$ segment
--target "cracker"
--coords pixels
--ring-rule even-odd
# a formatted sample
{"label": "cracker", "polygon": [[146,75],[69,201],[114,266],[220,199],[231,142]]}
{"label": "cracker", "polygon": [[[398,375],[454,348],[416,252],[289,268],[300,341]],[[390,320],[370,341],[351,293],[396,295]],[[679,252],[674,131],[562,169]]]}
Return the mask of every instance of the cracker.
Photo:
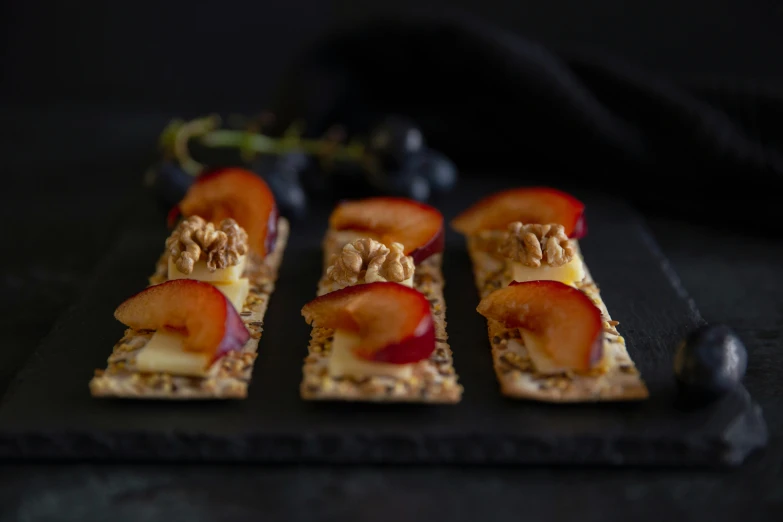
{"label": "cracker", "polygon": [[[495,371],[503,394],[510,397],[557,403],[640,400],[648,397],[649,393],[626,349],[625,341],[616,328],[618,323],[612,320],[580,252],[578,242],[572,241],[584,266],[586,277],[576,286],[590,298],[601,311],[604,322],[604,373],[597,372],[593,375],[543,375],[536,373],[517,329],[507,329],[498,321],[488,320],[488,331]],[[468,250],[473,263],[475,282],[482,298],[495,290],[508,284],[504,261],[482,248],[479,239],[468,238]],[[515,339],[519,347],[508,344],[509,339]]]}
{"label": "cracker", "polygon": [[[281,217],[278,223],[278,233],[274,251],[262,261],[250,259],[245,274],[250,280],[250,290],[240,315],[252,336],[241,350],[232,351],[212,366],[205,377],[176,376],[163,373],[137,372],[134,367],[135,354],[146,345],[153,332],[142,332],[128,329],[122,339],[115,345],[105,370],[97,370],[89,385],[92,396],[97,397],[180,400],[189,399],[242,399],[246,397],[259,342],[263,331],[263,320],[270,297],[274,289],[289,234],[289,223]],[[150,278],[150,285],[166,281],[167,265],[167,254],[159,259],[155,272]]]}
{"label": "cracker", "polygon": [[[453,368],[453,355],[448,342],[445,317],[446,307],[443,295],[444,280],[441,269],[442,253],[430,257],[417,266],[414,277],[414,287],[425,295],[430,302],[436,332],[436,348],[429,359],[417,363],[410,379],[399,379],[387,376],[375,376],[358,379],[347,377],[334,378],[329,376],[327,367],[334,330],[314,327],[303,367],[303,378],[300,388],[301,397],[306,400],[321,400],[385,402],[432,403],[456,403],[460,401],[463,389]],[[324,242],[324,267],[328,266],[332,257],[344,244],[337,232],[329,231]],[[318,285],[318,296],[330,291],[330,283],[326,278],[324,273]]]}

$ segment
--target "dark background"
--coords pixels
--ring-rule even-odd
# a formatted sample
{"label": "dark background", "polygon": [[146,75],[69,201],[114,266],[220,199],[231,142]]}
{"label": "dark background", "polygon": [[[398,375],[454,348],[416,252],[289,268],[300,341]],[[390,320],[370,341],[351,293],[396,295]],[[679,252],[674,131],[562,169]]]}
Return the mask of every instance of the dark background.
{"label": "dark background", "polygon": [[[141,176],[152,155],[157,134],[170,116],[200,114],[214,110],[257,111],[271,104],[279,77],[298,53],[323,30],[383,12],[423,7],[423,1],[365,2],[298,0],[275,2],[104,2],[5,1],[0,8],[2,71],[0,78],[0,172],[6,184],[0,191],[0,218],[4,222],[0,319],[3,338],[0,354],[0,394],[63,309],[78,295],[129,203],[141,194]],[[649,215],[651,228],[707,320],[731,323],[750,348],[747,387],[765,409],[772,437],[769,449],[737,473],[532,470],[386,470],[272,469],[192,467],[1,466],[5,487],[0,493],[0,517],[57,520],[117,520],[204,515],[245,518],[263,509],[272,516],[319,514],[325,519],[370,513],[379,520],[450,516],[451,520],[514,517],[526,512],[539,519],[606,520],[609,512],[623,518],[646,519],[658,507],[671,519],[776,519],[783,504],[783,394],[778,373],[783,364],[783,282],[779,276],[782,242],[754,234],[689,223],[665,216]],[[554,47],[593,49],[616,55],[676,81],[783,86],[783,2],[774,0],[624,2],[620,0],[529,1],[428,2],[429,12],[447,4]]]}
{"label": "dark background", "polygon": [[658,73],[684,80],[718,78],[730,81],[760,81],[783,84],[783,35],[783,3],[779,0],[710,0],[634,2],[619,0],[555,0],[540,2],[524,0],[388,1],[290,0],[283,2],[257,2],[229,0],[221,2],[119,2],[91,0],[75,3],[40,1],[6,1],[0,19],[6,32],[3,86],[7,99],[34,104],[74,101],[123,103],[147,110],[189,111],[194,110],[257,110],[268,102],[278,78],[296,54],[323,31],[334,26],[374,16],[415,10],[437,13],[452,11],[470,14],[549,45],[594,49],[614,54]]}

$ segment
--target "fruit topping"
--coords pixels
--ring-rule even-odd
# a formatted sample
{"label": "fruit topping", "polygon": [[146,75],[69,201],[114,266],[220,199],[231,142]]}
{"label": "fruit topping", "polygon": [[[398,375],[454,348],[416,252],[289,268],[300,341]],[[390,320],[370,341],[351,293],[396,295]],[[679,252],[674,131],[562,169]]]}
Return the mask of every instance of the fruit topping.
{"label": "fruit topping", "polygon": [[455,218],[451,223],[453,228],[466,235],[473,235],[483,230],[504,230],[513,222],[520,222],[524,224],[558,224],[563,226],[566,236],[574,238],[583,237],[586,231],[583,214],[585,205],[570,195],[552,188],[539,187],[512,189],[500,192],[481,200]]}
{"label": "fruit topping", "polygon": [[240,168],[225,168],[201,175],[190,189],[179,205],[179,210],[185,217],[197,215],[212,223],[217,223],[227,218],[233,218],[248,234],[250,248],[263,257],[272,250],[276,238],[277,224],[277,211],[274,196],[266,183],[254,173]]}
{"label": "fruit topping", "polygon": [[486,318],[496,320],[508,328],[518,328],[530,332],[540,343],[550,359],[559,366],[576,371],[586,371],[596,366],[603,358],[603,321],[599,310],[586,295],[579,290],[557,281],[531,281],[522,283],[512,282],[508,287],[494,291],[480,302],[477,311]]}
{"label": "fruit topping", "polygon": [[115,310],[115,318],[127,326],[136,330],[166,330],[182,333],[185,337],[183,345],[185,351],[210,355],[212,362],[232,350],[241,349],[248,340],[250,335],[238,313],[224,295],[211,284],[188,279],[178,279],[149,287],[126,300]]}
{"label": "fruit topping", "polygon": [[357,333],[360,341],[354,349],[354,356],[364,360],[397,364],[413,363],[428,358],[435,349],[434,324],[427,299],[419,291],[396,283],[386,282],[377,282],[352,286],[320,296],[303,307],[302,313],[308,324],[318,327]]}
{"label": "fruit topping", "polygon": [[677,348],[674,359],[674,373],[680,388],[686,396],[697,399],[709,399],[716,398],[739,385],[744,375],[747,364],[747,352],[744,345],[730,327],[723,325],[707,325],[693,331]]}
{"label": "fruit topping", "polygon": [[330,217],[330,226],[336,230],[348,230],[364,232],[387,245],[396,242],[404,245],[406,255],[411,255],[416,265],[431,255],[444,251],[443,215],[433,207],[404,198],[390,198],[380,197],[344,202],[337,207]]}

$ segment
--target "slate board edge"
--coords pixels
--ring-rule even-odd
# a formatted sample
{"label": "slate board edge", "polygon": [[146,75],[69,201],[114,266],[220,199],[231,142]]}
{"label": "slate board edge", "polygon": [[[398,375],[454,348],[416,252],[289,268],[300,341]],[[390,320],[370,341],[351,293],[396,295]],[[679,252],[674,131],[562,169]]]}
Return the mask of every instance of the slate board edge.
{"label": "slate board edge", "polygon": [[[19,433],[15,435],[4,434],[0,438],[0,458],[7,461],[26,460],[70,460],[102,462],[211,462],[279,464],[284,463],[331,464],[440,464],[485,465],[579,465],[608,466],[737,467],[759,442],[758,437],[748,437],[741,425],[738,434],[751,442],[735,448],[725,440],[693,440],[688,445],[677,439],[601,438],[570,437],[549,439],[544,445],[540,439],[505,436],[490,437],[485,434],[409,438],[404,439],[337,435],[302,436],[298,435],[227,437],[219,437],[172,432],[168,434],[140,432],[78,434],[74,433]],[[737,424],[746,422],[745,418],[737,418]]]}
{"label": "slate board edge", "polygon": [[[685,287],[680,277],[669,260],[661,249],[646,221],[640,217],[637,224],[642,231],[642,238],[650,251],[658,260],[660,267],[669,280],[672,286],[679,295],[688,305],[695,321],[700,325],[706,323],[695,301]],[[641,216],[638,212],[635,207],[631,207],[634,213]]]}
{"label": "slate board edge", "polygon": [[[761,406],[756,404],[744,386],[735,393],[740,394],[746,405],[745,411],[728,424],[724,437],[732,442],[726,445],[726,450],[720,459],[726,466],[740,466],[749,455],[766,447],[768,443],[769,435],[768,430]],[[642,238],[647,245],[651,253],[657,257],[661,268],[680,297],[687,302],[692,314],[699,325],[708,323],[703,317],[695,301],[685,287],[680,277],[660,247],[652,231],[645,220],[640,217],[637,224],[642,231]],[[631,207],[636,212],[635,207]]]}

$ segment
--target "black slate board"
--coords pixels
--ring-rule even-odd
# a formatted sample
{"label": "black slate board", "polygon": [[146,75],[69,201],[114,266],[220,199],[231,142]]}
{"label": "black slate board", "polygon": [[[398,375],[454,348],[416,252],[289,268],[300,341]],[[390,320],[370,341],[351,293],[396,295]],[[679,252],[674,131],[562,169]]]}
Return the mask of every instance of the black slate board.
{"label": "black slate board", "polygon": [[[760,410],[742,389],[711,406],[692,411],[678,407],[671,369],[671,353],[686,331],[702,320],[638,215],[624,203],[597,194],[575,191],[586,203],[589,233],[581,243],[587,262],[652,394],[648,401],[630,404],[552,405],[513,401],[501,396],[493,373],[484,320],[474,311],[478,300],[462,238],[449,230],[445,266],[448,331],[465,394],[460,405],[450,406],[310,403],[299,400],[298,389],[310,330],[300,315],[301,306],[313,297],[321,268],[320,244],[329,208],[319,208],[307,224],[295,224],[276,291],[270,305],[249,395],[245,401],[149,402],[92,399],[86,386],[95,368],[101,368],[124,328],[111,317],[116,304],[145,285],[167,233],[159,214],[147,203],[140,204],[75,306],[61,320],[36,351],[0,403],[0,459],[37,459],[259,462],[543,464],[658,465],[738,465],[753,450],[766,444],[766,427]],[[482,195],[498,190],[499,186],[466,184],[439,206],[448,219]]]}

